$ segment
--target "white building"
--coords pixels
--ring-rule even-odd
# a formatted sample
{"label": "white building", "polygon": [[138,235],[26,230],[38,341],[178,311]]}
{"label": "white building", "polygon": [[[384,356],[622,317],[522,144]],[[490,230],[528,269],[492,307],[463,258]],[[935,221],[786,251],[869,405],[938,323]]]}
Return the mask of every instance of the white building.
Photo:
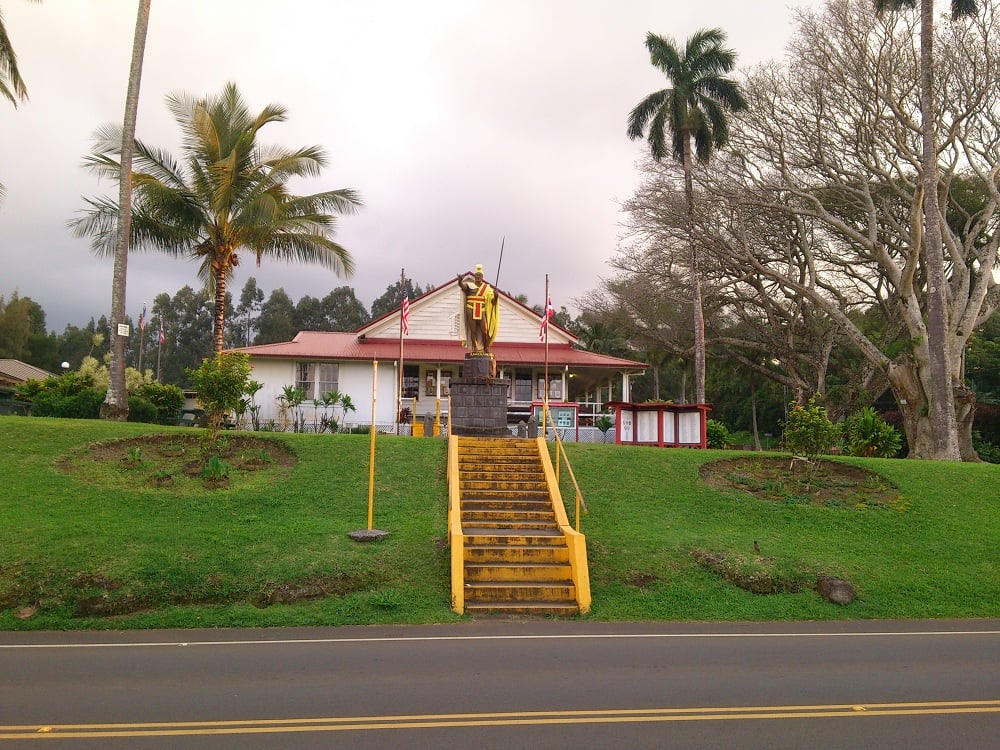
{"label": "white building", "polygon": [[[252,378],[264,385],[255,398],[263,424],[271,420],[280,428],[288,427],[291,417],[279,398],[287,385],[301,388],[307,398],[302,407],[307,430],[327,412],[348,425],[371,425],[374,392],[376,424],[395,426],[400,409],[420,420],[426,414],[446,416],[449,381],[461,376],[466,353],[463,294],[457,278],[409,302],[408,334],[401,337],[399,308],[353,332],[301,331],[292,341],[234,349],[251,355]],[[615,395],[628,401],[629,376],[641,372],[646,364],[577,349],[578,339],[570,332],[549,322],[547,345],[540,340],[541,316],[505,293],[498,291],[500,315],[498,335],[491,348],[499,377],[508,381],[508,421],[512,424],[527,418],[544,398],[546,370],[550,407],[567,427],[589,423]],[[357,411],[344,415],[337,409],[314,408],[313,401],[334,390],[349,396]]]}

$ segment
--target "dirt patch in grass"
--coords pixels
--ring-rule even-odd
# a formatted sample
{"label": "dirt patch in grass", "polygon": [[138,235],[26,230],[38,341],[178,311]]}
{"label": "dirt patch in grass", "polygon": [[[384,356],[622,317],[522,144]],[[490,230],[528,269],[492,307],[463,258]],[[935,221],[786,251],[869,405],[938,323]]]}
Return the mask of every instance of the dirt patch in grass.
{"label": "dirt patch in grass", "polygon": [[206,489],[219,490],[236,489],[251,483],[274,481],[288,475],[297,462],[295,454],[283,443],[242,434],[225,434],[218,445],[205,444],[204,434],[158,434],[92,443],[57,461],[58,468],[88,483],[123,489],[151,488],[168,490],[173,494]]}
{"label": "dirt patch in grass", "polygon": [[755,456],[719,460],[700,466],[700,478],[712,487],[745,491],[761,499],[781,503],[850,508],[880,506],[897,506],[901,501],[900,491],[881,475],[867,469],[822,459],[808,461],[787,457]]}
{"label": "dirt patch in grass", "polygon": [[698,549],[691,552],[691,556],[699,566],[717,574],[730,583],[744,590],[757,594],[796,593],[810,587],[810,580],[816,576],[810,571],[802,570],[780,571],[773,558],[758,555],[750,557]]}
{"label": "dirt patch in grass", "polygon": [[286,604],[323,598],[330,596],[342,596],[371,586],[371,579],[363,576],[355,577],[344,575],[331,575],[309,578],[304,580],[278,583],[268,582],[254,598],[253,602],[255,606],[262,608],[277,604]]}
{"label": "dirt patch in grass", "polygon": [[634,588],[645,589],[659,581],[659,577],[653,574],[640,571],[629,571],[626,580],[626,584]]}

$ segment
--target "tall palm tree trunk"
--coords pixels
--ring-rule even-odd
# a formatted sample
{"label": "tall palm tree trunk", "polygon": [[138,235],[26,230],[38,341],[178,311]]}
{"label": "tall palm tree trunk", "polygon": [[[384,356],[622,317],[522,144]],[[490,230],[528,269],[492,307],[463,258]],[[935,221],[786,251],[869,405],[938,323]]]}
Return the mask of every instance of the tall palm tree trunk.
{"label": "tall palm tree trunk", "polygon": [[921,0],[920,69],[920,92],[922,147],[922,180],[924,192],[925,251],[928,275],[927,338],[931,392],[929,413],[934,443],[934,458],[944,460],[960,460],[957,427],[950,368],[948,290],[944,266],[942,231],[940,221],[938,190],[939,175],[938,171],[933,100],[933,0]]}
{"label": "tall palm tree trunk", "polygon": [[213,351],[217,355],[222,352],[224,344],[224,333],[227,281],[227,274],[224,268],[216,269],[214,285],[215,289],[213,335]]}
{"label": "tall palm tree trunk", "polygon": [[693,157],[690,135],[684,141],[683,165],[685,184],[685,193],[687,205],[687,230],[690,259],[690,273],[691,279],[694,346],[695,382],[695,403],[705,403],[705,371],[706,365],[704,320],[700,273],[697,250],[694,235],[694,223],[695,213],[693,179]]}
{"label": "tall palm tree trunk", "polygon": [[119,210],[112,283],[111,335],[108,390],[100,412],[102,418],[118,421],[126,421],[128,414],[128,407],[125,376],[125,336],[119,335],[118,326],[125,321],[127,262],[131,223],[132,166],[140,84],[151,0],[139,0],[127,92],[122,136],[121,161],[119,184]]}

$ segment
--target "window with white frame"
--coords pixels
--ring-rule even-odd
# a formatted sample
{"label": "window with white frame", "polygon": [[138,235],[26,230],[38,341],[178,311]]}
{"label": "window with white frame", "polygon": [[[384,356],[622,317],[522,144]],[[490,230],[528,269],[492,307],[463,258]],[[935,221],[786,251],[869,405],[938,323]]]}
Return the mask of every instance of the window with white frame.
{"label": "window with white frame", "polygon": [[315,363],[307,362],[300,362],[296,364],[296,388],[300,389],[305,395],[306,400],[311,400],[316,398],[315,380]]}
{"label": "window with white frame", "polygon": [[319,363],[317,366],[317,397],[322,398],[327,392],[339,390],[339,365],[335,363]]}

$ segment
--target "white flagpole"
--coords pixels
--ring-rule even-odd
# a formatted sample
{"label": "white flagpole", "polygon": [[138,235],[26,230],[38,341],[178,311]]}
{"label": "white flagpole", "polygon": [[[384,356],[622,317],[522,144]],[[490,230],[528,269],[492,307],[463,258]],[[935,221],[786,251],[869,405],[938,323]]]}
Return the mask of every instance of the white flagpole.
{"label": "white flagpole", "polygon": [[401,276],[400,289],[401,293],[400,300],[399,344],[399,366],[397,394],[397,404],[396,435],[400,434],[400,423],[402,416],[402,409],[403,385],[404,377],[403,372],[404,368],[403,335],[403,300],[406,295],[405,284],[405,269],[401,269]]}
{"label": "white flagpole", "polygon": [[378,361],[373,359],[372,366],[372,405],[370,435],[369,478],[367,528],[370,532],[373,527],[373,511],[374,489],[375,465],[376,421],[377,383],[377,373]]}
{"label": "white flagpole", "polygon": [[543,437],[547,432],[549,385],[549,308],[549,275],[545,274],[545,291],[543,313],[543,319],[545,326],[544,344],[545,348],[544,353],[544,382],[543,405]]}

